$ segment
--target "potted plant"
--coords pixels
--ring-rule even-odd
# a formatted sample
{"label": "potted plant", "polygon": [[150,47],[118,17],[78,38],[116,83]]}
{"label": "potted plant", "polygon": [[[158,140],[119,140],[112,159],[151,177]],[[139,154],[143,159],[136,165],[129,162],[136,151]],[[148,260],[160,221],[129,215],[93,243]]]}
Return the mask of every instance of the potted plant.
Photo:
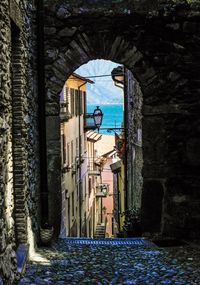
{"label": "potted plant", "polygon": [[123,214],[124,216],[125,214],[125,219],[123,227],[124,233],[126,237],[136,237],[141,236],[142,232],[141,227],[141,216],[140,209],[134,207],[126,210]]}

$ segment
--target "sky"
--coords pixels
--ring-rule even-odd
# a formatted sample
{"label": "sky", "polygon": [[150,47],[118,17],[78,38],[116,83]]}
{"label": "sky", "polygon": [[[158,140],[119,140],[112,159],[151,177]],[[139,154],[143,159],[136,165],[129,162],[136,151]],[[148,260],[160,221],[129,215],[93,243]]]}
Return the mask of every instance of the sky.
{"label": "sky", "polygon": [[[114,85],[113,81],[111,77],[112,76],[105,76],[107,77],[95,78],[90,78],[96,83],[94,84],[87,84],[87,104],[122,104],[123,102],[123,97],[122,90]],[[100,75],[110,75],[113,68],[114,68],[120,65],[118,64],[110,61],[104,60],[100,59],[102,60],[92,60],[78,68],[75,72],[76,73],[82,76],[86,77]]]}

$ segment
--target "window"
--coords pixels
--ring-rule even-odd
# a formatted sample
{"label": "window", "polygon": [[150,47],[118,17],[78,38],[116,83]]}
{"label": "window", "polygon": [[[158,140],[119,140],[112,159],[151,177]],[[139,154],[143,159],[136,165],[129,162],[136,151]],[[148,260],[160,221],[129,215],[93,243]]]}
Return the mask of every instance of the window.
{"label": "window", "polygon": [[73,146],[74,148],[73,141],[71,141],[71,163],[75,162],[74,161],[74,151]]}
{"label": "window", "polygon": [[85,151],[85,137],[83,133],[82,138],[82,152],[84,155]]}
{"label": "window", "polygon": [[69,113],[69,107],[70,97],[69,88],[67,87],[65,87],[64,98],[64,100],[66,104],[66,112]]}
{"label": "window", "polygon": [[74,113],[74,89],[71,88],[70,91],[70,98],[71,110],[71,114],[73,117]]}
{"label": "window", "polygon": [[75,90],[75,115],[77,116],[79,113],[79,97],[78,90]]}
{"label": "window", "polygon": [[84,92],[80,91],[80,111],[79,115],[83,114],[83,93]]}
{"label": "window", "polygon": [[82,102],[83,108],[83,114],[87,113],[86,112],[86,92],[83,92],[83,98]]}
{"label": "window", "polygon": [[78,157],[79,153],[79,140],[77,136],[76,141],[76,157]]}
{"label": "window", "polygon": [[67,163],[66,162],[66,141],[65,136],[63,133],[62,135],[61,141],[62,145],[62,152],[63,164]]}
{"label": "window", "polygon": [[93,179],[89,178],[89,197],[91,195],[92,189],[92,180]]}
{"label": "window", "polygon": [[80,154],[83,154],[83,150],[82,147],[84,146],[82,144],[83,140],[82,142],[83,136],[81,135],[79,139],[80,139]]}
{"label": "window", "polygon": [[71,164],[70,163],[70,145],[68,142],[67,147],[67,165]]}

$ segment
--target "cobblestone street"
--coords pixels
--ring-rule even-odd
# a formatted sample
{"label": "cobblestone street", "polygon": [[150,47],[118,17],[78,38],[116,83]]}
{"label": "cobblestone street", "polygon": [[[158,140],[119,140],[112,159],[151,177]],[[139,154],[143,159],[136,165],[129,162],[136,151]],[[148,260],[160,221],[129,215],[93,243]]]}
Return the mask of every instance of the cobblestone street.
{"label": "cobblestone street", "polygon": [[63,239],[50,248],[43,248],[38,251],[33,260],[29,264],[25,275],[18,284],[23,285],[35,285],[52,284],[56,285],[67,284],[86,284],[90,285],[113,284],[129,284],[146,285],[175,284],[179,285],[200,284],[200,248],[188,245],[176,247],[160,248],[142,239],[137,240],[131,239],[118,240],[116,239],[111,240],[69,239]]}

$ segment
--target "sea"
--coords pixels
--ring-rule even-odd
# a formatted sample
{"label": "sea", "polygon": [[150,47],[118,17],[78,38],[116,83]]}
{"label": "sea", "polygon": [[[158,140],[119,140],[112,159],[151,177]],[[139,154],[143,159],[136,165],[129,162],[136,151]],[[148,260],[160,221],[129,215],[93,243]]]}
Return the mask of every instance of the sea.
{"label": "sea", "polygon": [[[107,104],[105,105],[99,105],[99,108],[102,110],[103,114],[103,119],[102,124],[100,128],[99,133],[109,135],[114,135],[115,132],[114,131],[110,131],[107,129],[112,128],[121,128],[123,120],[123,104]],[[87,113],[93,113],[97,106],[88,104],[87,107]]]}

